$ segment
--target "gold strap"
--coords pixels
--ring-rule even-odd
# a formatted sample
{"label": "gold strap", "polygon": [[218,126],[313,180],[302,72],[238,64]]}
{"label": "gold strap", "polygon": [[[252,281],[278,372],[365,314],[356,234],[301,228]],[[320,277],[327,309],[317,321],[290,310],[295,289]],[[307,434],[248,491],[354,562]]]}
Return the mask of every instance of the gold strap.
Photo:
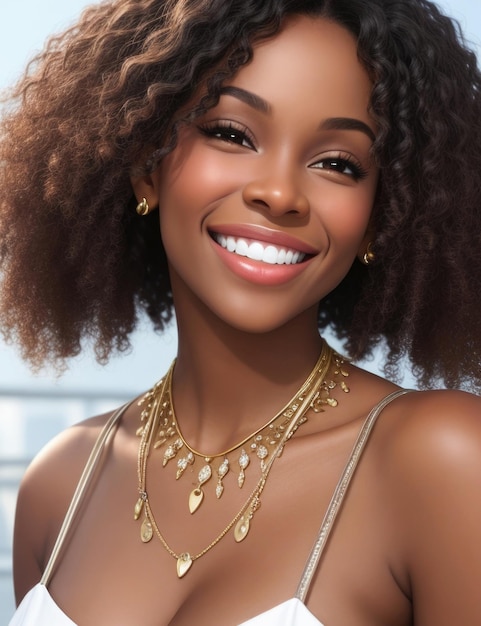
{"label": "gold strap", "polygon": [[363,451],[378,417],[384,408],[395,399],[411,391],[402,389],[395,391],[384,398],[373,408],[366,419],[356,440],[350,456],[335,490],[325,515],[318,535],[305,567],[295,595],[304,604],[314,575],[317,569],[329,536],[342,505],[351,480],[353,476]]}
{"label": "gold strap", "polygon": [[97,439],[82,473],[68,509],[46,567],[41,579],[40,584],[47,586],[50,581],[54,567],[74,519],[79,509],[82,500],[103,451],[106,442],[111,432],[115,429],[126,410],[133,402],[129,402],[114,412],[102,429]]}

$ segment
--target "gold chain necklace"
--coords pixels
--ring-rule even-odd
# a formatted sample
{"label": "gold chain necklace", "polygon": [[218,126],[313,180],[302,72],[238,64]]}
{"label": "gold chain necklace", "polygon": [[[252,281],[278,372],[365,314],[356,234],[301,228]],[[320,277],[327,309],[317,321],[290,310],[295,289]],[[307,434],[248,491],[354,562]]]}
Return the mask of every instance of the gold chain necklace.
{"label": "gold chain necklace", "polygon": [[[234,533],[235,540],[239,542],[245,539],[249,531],[251,521],[260,504],[260,497],[275,459],[279,457],[286,443],[301,425],[307,421],[306,414],[310,408],[316,413],[324,411],[324,405],[337,406],[337,401],[330,397],[330,392],[338,383],[346,394],[349,390],[344,380],[339,383],[334,380],[326,382],[326,376],[333,359],[335,363],[334,376],[348,377],[348,372],[342,368],[343,360],[324,341],[321,354],[314,368],[299,390],[287,405],[265,425],[238,444],[221,453],[206,457],[192,449],[181,436],[178,426],[174,429],[191,454],[201,456],[209,465],[214,458],[224,458],[224,462],[228,454],[245,445],[249,440],[253,440],[253,450],[258,450],[265,435],[261,434],[266,428],[275,432],[270,434],[270,453],[258,455],[261,460],[261,477],[237,514],[213,541],[196,555],[192,555],[188,552],[176,553],[168,544],[157,525],[150,504],[146,488],[147,476],[147,460],[151,450],[154,437],[170,422],[177,425],[172,405],[172,376],[175,360],[164,377],[144,397],[139,404],[147,404],[142,413],[143,426],[137,431],[141,437],[138,456],[138,489],[139,497],[135,506],[134,516],[135,520],[139,519],[143,510],[144,516],[141,528],[141,538],[144,543],[149,542],[155,533],[168,553],[177,560],[177,574],[180,579],[188,572],[194,562],[209,551],[235,526]],[[199,477],[199,485],[191,494],[190,501],[194,493],[201,489],[202,483]],[[275,423],[281,416],[285,418],[280,427]],[[195,496],[202,501],[203,497],[196,492]],[[242,464],[240,477],[245,469]],[[203,468],[199,474],[208,472]],[[163,443],[167,440],[163,434]]]}
{"label": "gold chain necklace", "polygon": [[[191,514],[195,513],[203,502],[205,496],[203,487],[212,477],[216,477],[215,494],[219,500],[224,492],[224,478],[231,471],[238,467],[237,483],[240,489],[244,486],[246,469],[251,465],[251,456],[259,460],[263,472],[269,457],[282,437],[284,431],[297,414],[298,406],[298,397],[304,394],[327,362],[335,361],[335,367],[333,379],[329,381],[322,379],[313,406],[314,412],[323,412],[325,405],[336,406],[337,401],[330,397],[330,392],[339,384],[345,393],[349,391],[344,379],[338,383],[335,379],[347,377],[347,372],[343,367],[343,360],[324,341],[321,353],[312,371],[297,393],[277,414],[261,427],[228,449],[214,454],[205,454],[194,449],[184,438],[176,416],[172,396],[172,373],[175,361],[171,366],[165,377],[150,391],[142,399],[141,404],[146,406],[142,413],[142,422],[147,420],[159,391],[162,387],[162,401],[156,405],[158,412],[154,448],[163,450],[163,468],[167,467],[170,461],[177,459],[175,477],[178,481],[189,466],[200,465],[197,475],[197,484],[189,496],[188,503]],[[137,433],[142,434],[142,426]]]}

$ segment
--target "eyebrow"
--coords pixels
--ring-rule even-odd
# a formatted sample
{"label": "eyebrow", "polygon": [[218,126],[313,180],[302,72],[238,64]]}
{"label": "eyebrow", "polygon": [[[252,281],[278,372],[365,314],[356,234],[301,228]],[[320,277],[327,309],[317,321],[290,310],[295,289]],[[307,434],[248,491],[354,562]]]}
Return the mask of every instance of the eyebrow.
{"label": "eyebrow", "polygon": [[267,101],[251,92],[235,86],[223,86],[220,91],[220,95],[230,95],[242,101],[253,108],[265,114],[271,114],[271,107]]}
{"label": "eyebrow", "polygon": [[368,125],[360,120],[353,118],[338,117],[334,118],[330,118],[321,123],[320,128],[322,130],[353,130],[362,132],[365,134],[374,142],[376,138],[374,133]]}
{"label": "eyebrow", "polygon": [[[336,117],[327,119],[320,124],[320,130],[350,130],[363,132],[374,142],[376,138],[374,133],[368,125],[360,120],[354,118],[340,117]],[[240,100],[255,109],[265,114],[271,114],[271,107],[269,103],[258,95],[244,89],[232,85],[222,87],[220,91],[220,95],[230,95]]]}

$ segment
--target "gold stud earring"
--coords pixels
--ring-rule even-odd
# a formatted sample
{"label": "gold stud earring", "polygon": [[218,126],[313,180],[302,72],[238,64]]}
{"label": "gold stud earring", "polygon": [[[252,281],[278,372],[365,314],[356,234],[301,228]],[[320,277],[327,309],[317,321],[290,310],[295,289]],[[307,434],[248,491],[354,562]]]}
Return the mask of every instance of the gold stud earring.
{"label": "gold stud earring", "polygon": [[372,250],[372,246],[373,242],[369,242],[367,246],[366,251],[364,254],[362,258],[362,262],[367,266],[371,264],[376,260],[376,256],[374,252]]}
{"label": "gold stud earring", "polygon": [[145,197],[143,197],[141,201],[142,202],[139,202],[136,208],[136,211],[139,216],[145,216],[150,212],[150,208],[147,201]]}

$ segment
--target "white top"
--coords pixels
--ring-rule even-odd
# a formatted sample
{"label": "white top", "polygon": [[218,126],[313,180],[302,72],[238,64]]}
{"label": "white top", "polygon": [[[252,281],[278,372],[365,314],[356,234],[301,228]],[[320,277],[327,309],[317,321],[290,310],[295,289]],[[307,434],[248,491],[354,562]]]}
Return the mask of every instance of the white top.
{"label": "white top", "polygon": [[293,598],[273,608],[239,625],[240,626],[323,626],[321,622],[307,609],[306,605],[297,598]]}
{"label": "white top", "polygon": [[45,585],[38,583],[28,593],[23,599],[12,619],[8,626],[76,626],[74,622],[64,614],[54,601]]}
{"label": "white top", "polygon": [[[25,597],[10,622],[9,626],[77,626],[74,622],[59,608],[43,584],[38,583]],[[323,626],[298,598],[293,598],[239,625],[240,626]]]}
{"label": "white top", "polygon": [[[405,394],[408,390],[399,390],[387,396],[373,408],[362,427],[347,463],[333,495],[312,550],[309,556],[296,593],[294,597],[259,615],[244,622],[238,626],[324,626],[309,610],[304,603],[313,577],[318,567],[321,556],[351,480],[377,418],[386,405],[401,395]],[[26,594],[8,626],[77,626],[74,622],[61,610],[50,595],[47,587],[62,547],[75,515],[80,507],[81,501],[109,436],[113,432],[126,408],[126,405],[114,413],[103,429],[93,449],[79,482],[41,581]]]}

